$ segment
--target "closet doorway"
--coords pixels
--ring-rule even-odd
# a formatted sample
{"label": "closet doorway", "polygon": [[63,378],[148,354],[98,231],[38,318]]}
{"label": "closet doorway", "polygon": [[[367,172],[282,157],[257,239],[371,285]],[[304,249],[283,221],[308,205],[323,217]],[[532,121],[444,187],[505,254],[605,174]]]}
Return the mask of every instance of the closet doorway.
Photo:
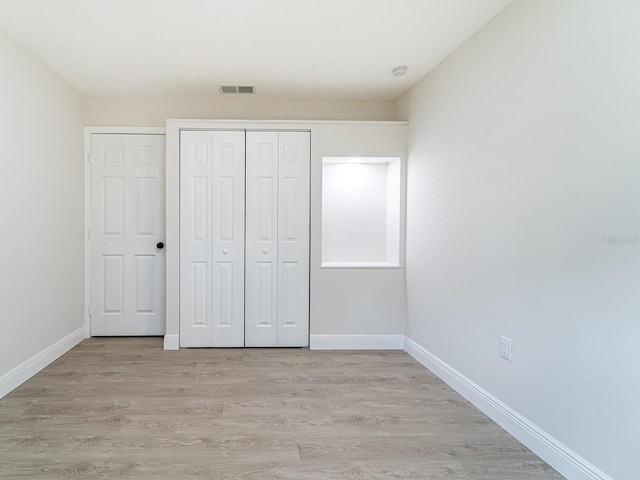
{"label": "closet doorway", "polygon": [[309,346],[309,211],[310,131],[184,130],[180,132],[180,347],[292,347]]}

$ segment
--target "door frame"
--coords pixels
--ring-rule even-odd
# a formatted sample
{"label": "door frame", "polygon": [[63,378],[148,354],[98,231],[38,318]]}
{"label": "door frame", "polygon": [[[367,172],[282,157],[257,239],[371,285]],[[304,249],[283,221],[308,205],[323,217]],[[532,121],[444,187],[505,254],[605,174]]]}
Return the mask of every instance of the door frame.
{"label": "door frame", "polygon": [[[91,149],[91,134],[139,134],[166,135],[166,127],[127,127],[93,126],[86,126],[84,129],[84,155],[83,159],[84,165],[84,310],[84,318],[85,334],[88,339],[91,335],[91,328],[90,305],[91,295],[90,284],[91,264],[90,260],[91,256],[91,247],[89,239],[89,234],[91,222],[91,172],[89,160]],[[166,164],[165,166],[165,181],[166,179]]]}

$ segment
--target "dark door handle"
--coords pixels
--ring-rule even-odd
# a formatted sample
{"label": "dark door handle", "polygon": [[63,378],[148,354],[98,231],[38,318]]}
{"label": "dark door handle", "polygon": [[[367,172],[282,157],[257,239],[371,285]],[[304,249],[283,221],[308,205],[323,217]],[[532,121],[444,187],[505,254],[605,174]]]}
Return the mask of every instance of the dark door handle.
{"label": "dark door handle", "polygon": [[162,242],[158,242],[160,243],[157,243],[156,247],[159,249],[163,249],[164,247],[164,243]]}

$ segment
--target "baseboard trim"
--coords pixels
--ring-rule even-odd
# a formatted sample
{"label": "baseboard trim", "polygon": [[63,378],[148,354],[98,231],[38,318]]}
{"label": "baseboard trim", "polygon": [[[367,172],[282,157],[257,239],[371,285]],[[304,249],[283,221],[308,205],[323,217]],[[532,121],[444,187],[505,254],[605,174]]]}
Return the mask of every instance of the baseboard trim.
{"label": "baseboard trim", "polygon": [[412,340],[405,337],[404,344],[404,350],[424,366],[435,374],[528,448],[568,479],[575,480],[614,480],[566,446],[492,395],[436,356]]}
{"label": "baseboard trim", "polygon": [[179,350],[180,346],[179,345],[179,335],[175,334],[173,335],[165,335],[164,338],[164,350]]}
{"label": "baseboard trim", "polygon": [[0,398],[5,396],[30,378],[77,345],[82,341],[87,338],[85,326],[83,326],[65,337],[46,348],[15,368],[0,377]]}
{"label": "baseboard trim", "polygon": [[310,349],[315,350],[402,350],[404,342],[404,335],[310,335]]}

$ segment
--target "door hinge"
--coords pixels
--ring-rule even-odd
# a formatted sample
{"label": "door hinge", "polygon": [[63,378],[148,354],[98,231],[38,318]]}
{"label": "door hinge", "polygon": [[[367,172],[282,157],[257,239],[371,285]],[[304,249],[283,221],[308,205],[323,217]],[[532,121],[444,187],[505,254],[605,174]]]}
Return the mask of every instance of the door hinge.
{"label": "door hinge", "polygon": [[92,156],[90,152],[87,156],[88,163],[91,164],[92,164]]}
{"label": "door hinge", "polygon": [[89,228],[88,233],[88,239],[91,240],[92,240],[91,230]]}
{"label": "door hinge", "polygon": [[88,307],[88,313],[91,318],[92,315],[92,307],[90,304]]}

